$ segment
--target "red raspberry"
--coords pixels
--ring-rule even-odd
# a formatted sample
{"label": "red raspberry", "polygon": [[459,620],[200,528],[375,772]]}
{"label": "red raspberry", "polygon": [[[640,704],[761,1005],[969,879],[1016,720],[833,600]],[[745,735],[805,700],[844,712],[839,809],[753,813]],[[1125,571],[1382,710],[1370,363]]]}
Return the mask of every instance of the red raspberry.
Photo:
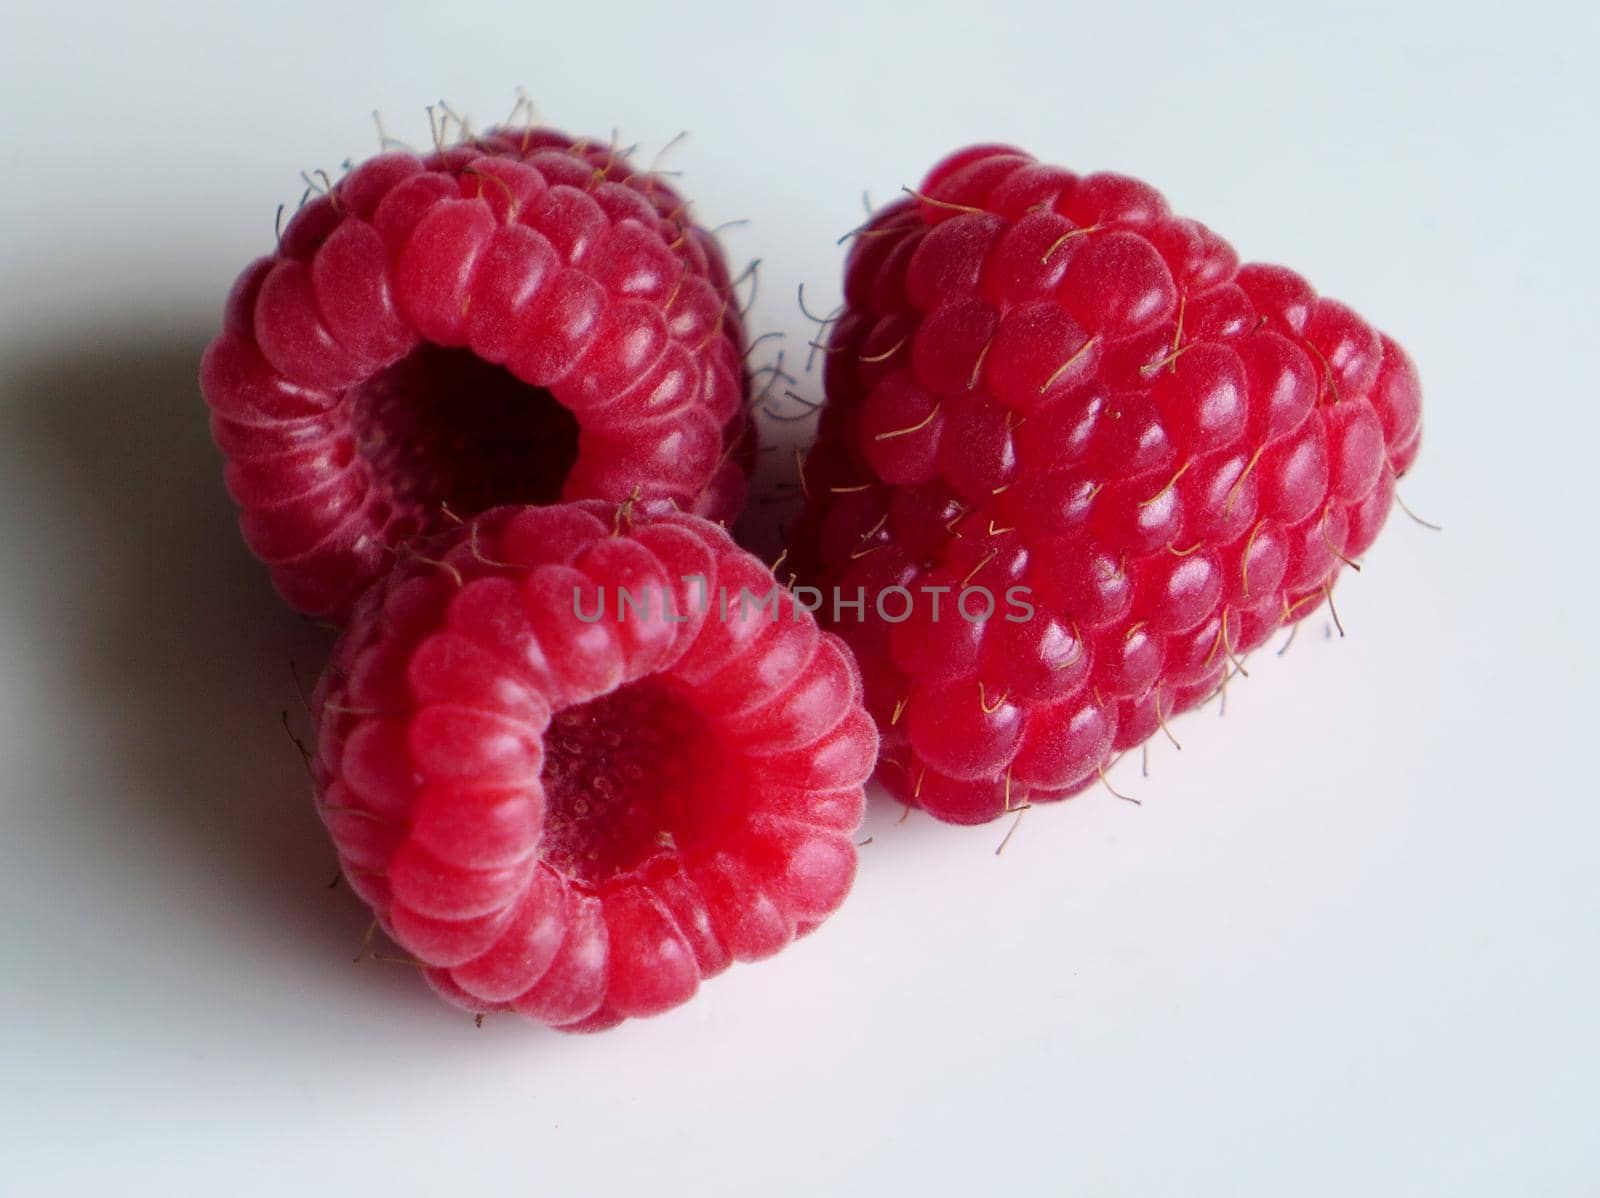
{"label": "red raspberry", "polygon": [[501,129],[427,156],[388,152],[363,163],[289,221],[275,253],[250,265],[239,278],[226,305],[225,327],[203,357],[201,380],[245,537],[290,602],[306,613],[342,620],[359,591],[383,570],[393,549],[439,525],[443,509],[469,516],[496,504],[578,498],[668,497],[688,511],[729,519],[740,506],[754,442],[745,407],[742,328],[723,257],[712,236],[686,217],[686,203],[655,175],[638,171],[613,150],[548,129]]}
{"label": "red raspberry", "polygon": [[319,739],[313,766],[318,804],[349,882],[444,997],[472,1011],[509,1010],[569,1030],[595,1030],[677,1006],[732,961],[765,958],[812,929],[841,902],[853,878],[863,784],[875,762],[876,736],[849,651],[795,604],[756,606],[777,587],[767,568],[710,522],[669,508],[589,502],[541,507],[499,507],[423,543],[360,600],[314,699]]}
{"label": "red raspberry", "polygon": [[[858,232],[845,269],[845,310],[829,334],[825,406],[802,479],[809,505],[791,535],[791,562],[802,578],[849,600],[865,588],[868,618],[836,621],[861,658],[868,703],[884,735],[880,775],[897,796],[951,822],[979,823],[1025,803],[1061,799],[1090,785],[1111,758],[1216,691],[1233,661],[1321,604],[1340,568],[1372,545],[1419,445],[1420,391],[1414,367],[1398,345],[1282,267],[1239,264],[1232,247],[1199,223],[1172,215],[1161,195],[1143,182],[1107,173],[1080,177],[1006,147],[974,146],[936,165],[917,194],[889,205]],[[987,622],[951,617],[963,587],[986,588],[998,607]],[[886,586],[907,587],[915,602],[888,592],[884,619],[871,599]],[[949,587],[937,619],[925,587]]]}

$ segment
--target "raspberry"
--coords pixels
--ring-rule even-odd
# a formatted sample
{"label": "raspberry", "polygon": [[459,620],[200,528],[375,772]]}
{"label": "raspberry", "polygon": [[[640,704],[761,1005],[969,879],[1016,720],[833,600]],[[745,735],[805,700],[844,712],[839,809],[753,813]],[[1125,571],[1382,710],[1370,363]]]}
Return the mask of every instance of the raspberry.
{"label": "raspberry", "polygon": [[731,518],[740,506],[753,451],[741,324],[723,257],[712,236],[686,217],[686,203],[655,175],[638,172],[616,151],[548,129],[500,129],[425,157],[387,152],[358,166],[289,221],[275,253],[246,267],[228,299],[223,330],[204,355],[200,379],[247,543],[269,565],[279,591],[301,611],[341,621],[396,548],[436,527],[446,510],[465,517],[499,504],[591,498],[663,497],[711,518]]}
{"label": "raspberry", "polygon": [[358,604],[312,701],[319,734],[313,765],[317,802],[349,882],[443,997],[472,1011],[508,1010],[568,1030],[595,1030],[676,1007],[732,961],[765,958],[812,929],[841,902],[853,878],[863,785],[876,759],[876,737],[850,653],[800,608],[756,605],[778,592],[768,569],[709,521],[657,504],[587,502],[539,507],[498,507],[417,545]]}
{"label": "raspberry", "polygon": [[[980,823],[1021,805],[1064,798],[1095,782],[1111,759],[1216,692],[1240,657],[1323,602],[1338,572],[1372,545],[1420,441],[1420,390],[1414,366],[1396,343],[1283,267],[1240,264],[1232,248],[1202,224],[1175,216],[1150,185],[1114,174],[1075,175],[1005,146],[976,146],[944,159],[915,193],[882,209],[859,231],[846,262],[845,307],[830,332],[818,439],[802,469],[807,506],[791,533],[790,561],[801,578],[849,602],[864,589],[866,618],[834,620],[862,662],[867,700],[883,735],[879,775],[895,795],[951,822]],[[965,588],[982,588],[999,606],[989,620],[955,618],[952,606]]]}

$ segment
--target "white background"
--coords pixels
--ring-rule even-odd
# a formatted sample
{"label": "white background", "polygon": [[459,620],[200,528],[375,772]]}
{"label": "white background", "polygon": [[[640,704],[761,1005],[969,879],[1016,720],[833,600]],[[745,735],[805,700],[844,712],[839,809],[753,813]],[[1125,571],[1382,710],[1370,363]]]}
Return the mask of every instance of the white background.
{"label": "white background", "polygon": [[[0,1191],[19,1194],[952,1193],[986,1190],[1105,1195],[1596,1194],[1600,802],[1594,782],[1596,539],[1596,22],[1591,5],[983,3],[741,5],[301,4],[8,5],[0,33],[0,904]],[[806,339],[794,289],[836,302],[840,234],[956,144],[1003,138],[1075,167],[1139,173],[1253,257],[1290,263],[1410,346],[1425,382],[1425,450],[1401,493],[1442,535],[1395,516],[1361,574],[1338,588],[1345,641],[1315,618],[1282,661],[1262,652],[1221,718],[1207,709],[1113,777],[1142,807],[1100,793],[1030,815],[998,858],[1003,825],[963,831],[875,809],[855,895],[825,930],[770,963],[733,969],[677,1013],[591,1038],[563,1038],[500,1016],[479,1027],[433,1000],[405,966],[351,962],[367,918],[341,887],[278,713],[297,704],[288,662],[313,670],[322,638],[282,610],[237,539],[192,379],[230,279],[271,241],[274,208],[300,196],[299,172],[373,152],[372,108],[397,136],[426,143],[425,105],[443,96],[483,124],[508,111],[521,84],[553,124],[655,148],[688,128],[673,160],[706,223],[751,218],[727,237],[731,256],[766,260],[752,328]]]}

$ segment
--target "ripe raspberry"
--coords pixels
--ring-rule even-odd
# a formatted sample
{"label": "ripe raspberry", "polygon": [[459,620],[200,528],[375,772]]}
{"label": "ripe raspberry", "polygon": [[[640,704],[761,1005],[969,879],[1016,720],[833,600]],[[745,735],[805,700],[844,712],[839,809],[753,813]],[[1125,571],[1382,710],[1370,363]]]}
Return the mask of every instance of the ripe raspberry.
{"label": "ripe raspberry", "polygon": [[313,764],[318,805],[348,879],[392,938],[424,964],[426,977],[444,997],[472,1011],[509,1010],[567,1030],[594,1030],[675,1007],[733,960],[765,958],[812,929],[844,899],[856,865],[852,838],[877,746],[849,651],[791,603],[781,616],[739,598],[744,587],[760,601],[776,586],[766,567],[708,521],[669,508],[587,503],[495,508],[420,545],[359,602],[314,699],[319,741]]}
{"label": "ripe raspberry", "polygon": [[670,497],[686,510],[727,519],[740,507],[754,444],[747,415],[742,328],[722,254],[711,235],[687,218],[685,202],[655,175],[638,171],[614,150],[547,129],[501,129],[427,156],[387,152],[360,165],[289,221],[275,253],[248,266],[228,297],[224,330],[206,351],[200,377],[245,537],[289,602],[308,614],[344,619],[356,595],[385,568],[393,549],[439,525],[444,508],[464,517],[503,503],[546,503],[562,498]]}
{"label": "ripe raspberry", "polygon": [[[852,598],[864,587],[868,618],[837,623],[860,657],[868,702],[884,738],[879,774],[897,796],[951,822],[981,823],[1023,803],[1061,799],[1093,783],[1112,754],[1142,743],[1167,719],[1213,695],[1236,659],[1320,605],[1340,568],[1372,545],[1420,441],[1420,390],[1413,364],[1393,341],[1283,267],[1240,264],[1232,248],[1203,225],[1172,215],[1158,191],[1130,177],[1073,174],[1003,146],[976,146],[944,159],[914,195],[884,208],[857,235],[846,266],[844,312],[830,332],[825,380],[828,400],[802,479],[809,505],[791,535],[791,561],[803,580]],[[951,614],[963,587],[985,588],[998,603],[994,618],[973,624]],[[889,592],[883,618],[870,598],[889,585],[909,588],[915,603]],[[941,619],[924,587],[947,587]],[[1003,595],[1013,585],[1031,588],[1014,606]]]}

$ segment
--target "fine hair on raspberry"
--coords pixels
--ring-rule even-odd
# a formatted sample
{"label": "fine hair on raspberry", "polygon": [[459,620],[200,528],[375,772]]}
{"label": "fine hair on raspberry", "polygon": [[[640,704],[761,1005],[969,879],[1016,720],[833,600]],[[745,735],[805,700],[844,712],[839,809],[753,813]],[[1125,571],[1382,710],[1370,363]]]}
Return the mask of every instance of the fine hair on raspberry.
{"label": "fine hair on raspberry", "polygon": [[500,504],[582,499],[668,498],[687,511],[727,520],[739,510],[754,452],[741,319],[726,264],[714,237],[689,218],[687,202],[657,174],[636,168],[615,146],[533,127],[492,129],[426,155],[389,151],[362,163],[303,205],[282,230],[276,250],[244,269],[227,300],[223,330],[204,355],[200,379],[245,538],[290,603],[306,613],[342,622],[356,597],[408,543],[438,527],[448,512],[463,518]]}
{"label": "fine hair on raspberry", "polygon": [[[343,875],[443,997],[473,1012],[510,1011],[569,1031],[592,1031],[675,1007],[733,961],[768,957],[817,926],[843,899],[854,875],[863,783],[873,768],[878,740],[849,650],[784,595],[763,563],[735,545],[722,528],[661,501],[500,507],[438,533],[401,561],[359,602],[312,700],[318,734],[313,766],[317,806],[337,848]],[[770,601],[764,606],[734,601],[746,594]],[[621,592],[637,602],[620,612]]]}
{"label": "fine hair on raspberry", "polygon": [[1243,264],[1229,244],[1199,222],[1174,215],[1154,187],[1125,175],[1072,173],[1004,145],[979,145],[950,154],[915,190],[879,211],[854,235],[844,273],[845,306],[829,328],[818,439],[801,469],[807,509],[791,530],[788,560],[804,582],[829,592],[1024,587],[1036,612],[1029,621],[930,619],[926,603],[895,623],[873,612],[833,623],[857,652],[883,745],[879,775],[894,795],[948,821],[977,824],[1024,805],[1067,797],[1102,779],[1106,765],[1218,691],[1270,634],[1330,602],[1334,580],[1373,544],[1420,443],[1420,384],[1401,346],[1285,267]]}

